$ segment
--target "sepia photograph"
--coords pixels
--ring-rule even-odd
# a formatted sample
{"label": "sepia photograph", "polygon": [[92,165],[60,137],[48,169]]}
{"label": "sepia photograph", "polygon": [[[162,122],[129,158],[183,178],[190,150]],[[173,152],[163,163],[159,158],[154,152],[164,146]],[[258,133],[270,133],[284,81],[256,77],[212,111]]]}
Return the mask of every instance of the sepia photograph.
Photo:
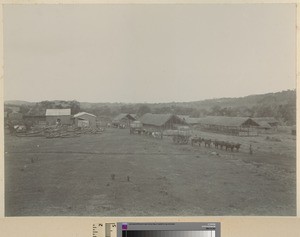
{"label": "sepia photograph", "polygon": [[296,4],[71,4],[11,5],[3,5],[4,96],[4,151],[5,217],[36,216],[255,216],[296,216]]}

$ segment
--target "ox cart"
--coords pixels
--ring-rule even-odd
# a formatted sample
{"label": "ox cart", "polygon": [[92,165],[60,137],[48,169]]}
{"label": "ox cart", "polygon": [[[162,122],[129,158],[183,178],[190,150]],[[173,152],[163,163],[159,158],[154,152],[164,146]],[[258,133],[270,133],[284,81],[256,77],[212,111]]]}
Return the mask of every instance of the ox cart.
{"label": "ox cart", "polygon": [[133,121],[130,125],[130,134],[142,134],[143,130],[143,124],[139,121]]}
{"label": "ox cart", "polygon": [[173,137],[172,139],[174,143],[179,144],[188,144],[189,140],[191,136],[191,131],[189,127],[187,126],[181,126],[177,128],[179,129],[173,131]]}

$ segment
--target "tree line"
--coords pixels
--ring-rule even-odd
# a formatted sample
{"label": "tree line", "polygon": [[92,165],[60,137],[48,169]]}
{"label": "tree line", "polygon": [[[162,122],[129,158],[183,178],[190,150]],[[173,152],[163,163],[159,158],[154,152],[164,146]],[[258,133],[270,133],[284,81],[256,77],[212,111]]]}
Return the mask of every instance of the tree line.
{"label": "tree line", "polygon": [[164,106],[157,108],[147,104],[131,105],[124,105],[117,107],[111,107],[107,105],[98,107],[81,109],[79,102],[75,101],[69,102],[65,101],[61,104],[47,101],[42,101],[33,106],[24,105],[20,106],[20,112],[24,115],[44,115],[47,108],[48,109],[56,109],[71,108],[71,114],[75,114],[82,111],[94,114],[99,117],[107,117],[112,118],[121,113],[129,113],[141,116],[146,113],[167,113],[181,115],[187,115],[191,117],[213,116],[246,117],[274,117],[282,123],[280,124],[291,125],[296,125],[296,104],[274,105],[258,105],[250,107],[222,107],[217,105],[213,106],[209,109],[201,108],[196,108],[177,106]]}
{"label": "tree line", "polygon": [[[259,100],[255,103],[248,103],[248,105],[246,100],[243,106],[232,101],[232,106],[229,106],[223,103],[223,106],[215,102],[211,102],[209,105],[201,106],[201,103],[189,102],[191,103],[175,103],[147,104],[108,104],[92,104],[89,107],[83,106],[77,100],[69,101],[43,101],[39,102],[34,105],[20,105],[20,112],[24,115],[45,115],[46,109],[56,109],[71,108],[71,114],[75,114],[82,111],[90,113],[100,117],[105,117],[112,118],[121,113],[137,114],[139,117],[146,113],[165,113],[181,115],[187,115],[195,118],[205,116],[254,117],[274,117],[283,125],[296,125],[296,92],[291,90],[277,93],[267,94],[264,96],[260,95]],[[8,105],[5,106],[5,111],[9,113],[12,112]],[[239,100],[237,97],[236,99],[237,103]],[[248,97],[243,97],[244,100]]]}

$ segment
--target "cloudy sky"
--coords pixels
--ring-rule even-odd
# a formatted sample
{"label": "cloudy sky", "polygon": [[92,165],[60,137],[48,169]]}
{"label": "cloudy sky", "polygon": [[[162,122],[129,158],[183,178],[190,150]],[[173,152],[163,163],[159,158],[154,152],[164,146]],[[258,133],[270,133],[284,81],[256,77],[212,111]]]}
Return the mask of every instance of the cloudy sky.
{"label": "cloudy sky", "polygon": [[296,15],[294,4],[218,5],[201,5],[4,5],[4,86],[5,100],[20,100],[35,101],[61,99],[94,102],[154,102],[191,101],[222,97],[235,97],[272,92],[296,88],[296,62]]}

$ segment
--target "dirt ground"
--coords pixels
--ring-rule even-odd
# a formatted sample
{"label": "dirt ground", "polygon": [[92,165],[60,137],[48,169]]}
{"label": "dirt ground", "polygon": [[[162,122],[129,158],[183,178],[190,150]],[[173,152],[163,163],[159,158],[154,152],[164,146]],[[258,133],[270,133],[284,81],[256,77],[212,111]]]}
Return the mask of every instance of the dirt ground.
{"label": "dirt ground", "polygon": [[[296,140],[292,135],[281,133],[256,137],[236,137],[196,131],[202,137],[234,142],[239,141],[242,145],[240,152],[234,152],[188,145],[175,145],[170,138],[166,137],[162,140],[142,135],[129,135],[128,129],[117,129],[109,128],[102,134],[86,134],[79,137],[50,139],[33,137],[16,137],[6,134],[5,140],[5,216],[160,216],[247,215],[296,215]],[[266,140],[266,136],[280,138],[281,141]],[[254,154],[249,154],[249,144],[253,144]]]}

